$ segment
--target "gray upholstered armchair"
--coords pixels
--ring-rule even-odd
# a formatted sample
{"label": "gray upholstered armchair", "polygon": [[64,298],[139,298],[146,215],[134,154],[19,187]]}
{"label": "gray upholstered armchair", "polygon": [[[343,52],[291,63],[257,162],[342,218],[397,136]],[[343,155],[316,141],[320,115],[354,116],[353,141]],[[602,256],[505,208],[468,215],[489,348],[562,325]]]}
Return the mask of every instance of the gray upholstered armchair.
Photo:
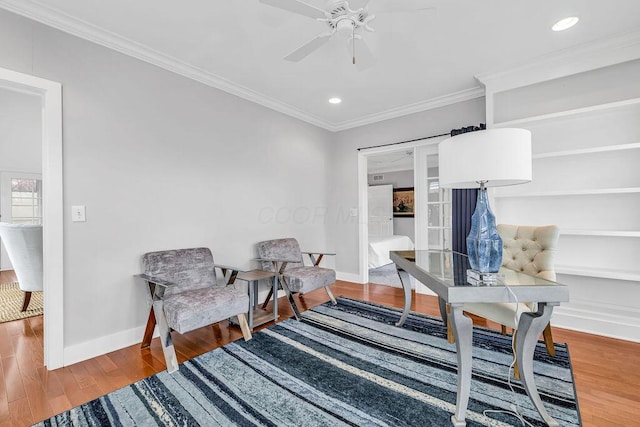
{"label": "gray upholstered armchair", "polygon": [[[263,269],[277,272],[280,286],[285,292],[296,319],[300,320],[300,312],[293,298],[293,293],[303,294],[324,287],[332,303],[336,305],[336,301],[328,286],[336,281],[335,270],[318,267],[324,255],[336,255],[331,253],[307,252],[302,252],[296,238],[285,238],[259,242],[257,245],[259,257],[263,264]],[[308,254],[313,266],[304,266],[303,254]],[[264,304],[269,301],[272,295],[271,290]]]}
{"label": "gray upholstered armchair", "polygon": [[212,254],[208,248],[191,248],[147,253],[143,255],[143,265],[144,273],[136,276],[145,280],[149,287],[152,305],[141,347],[145,348],[150,345],[155,326],[158,325],[162,347],[168,371],[173,372],[179,368],[170,332],[175,331],[181,334],[237,316],[245,341],[252,338],[245,316],[249,308],[249,298],[246,292],[237,289],[218,280]]}
{"label": "gray upholstered armchair", "polygon": [[0,239],[4,245],[16,275],[20,289],[25,293],[21,311],[26,311],[33,291],[43,291],[43,229],[42,225],[28,225],[4,223],[0,223]]}

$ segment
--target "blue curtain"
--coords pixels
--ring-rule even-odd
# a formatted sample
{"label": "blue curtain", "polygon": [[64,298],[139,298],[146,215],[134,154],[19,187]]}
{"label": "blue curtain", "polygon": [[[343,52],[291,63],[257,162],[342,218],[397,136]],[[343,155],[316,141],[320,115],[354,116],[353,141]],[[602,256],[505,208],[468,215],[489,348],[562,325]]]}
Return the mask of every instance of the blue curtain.
{"label": "blue curtain", "polygon": [[466,239],[471,227],[471,218],[476,206],[477,196],[477,189],[452,189],[452,250],[458,252],[467,254]]}

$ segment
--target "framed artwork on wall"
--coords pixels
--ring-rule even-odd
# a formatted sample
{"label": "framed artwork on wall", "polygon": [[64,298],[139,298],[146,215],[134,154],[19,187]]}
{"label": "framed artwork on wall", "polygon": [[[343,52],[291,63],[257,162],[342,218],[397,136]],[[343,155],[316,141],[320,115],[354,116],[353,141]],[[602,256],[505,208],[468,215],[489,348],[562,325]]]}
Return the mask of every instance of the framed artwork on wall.
{"label": "framed artwork on wall", "polygon": [[393,188],[393,217],[414,217],[414,187],[408,188]]}

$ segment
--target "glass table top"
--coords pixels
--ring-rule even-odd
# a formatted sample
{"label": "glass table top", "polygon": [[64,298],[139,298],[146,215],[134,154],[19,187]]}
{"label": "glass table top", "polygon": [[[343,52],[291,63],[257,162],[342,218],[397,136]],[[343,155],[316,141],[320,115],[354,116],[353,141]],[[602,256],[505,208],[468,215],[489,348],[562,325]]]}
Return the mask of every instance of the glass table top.
{"label": "glass table top", "polygon": [[[397,266],[404,269],[415,278],[447,301],[460,299],[471,302],[509,301],[502,296],[506,287],[518,289],[517,293],[523,298],[519,301],[568,301],[568,287],[559,283],[530,275],[524,272],[511,270],[502,266],[494,282],[481,282],[470,279],[466,271],[471,269],[467,255],[451,251],[435,250],[416,250],[414,251],[391,251],[391,258]],[[496,293],[500,289],[504,290]]]}

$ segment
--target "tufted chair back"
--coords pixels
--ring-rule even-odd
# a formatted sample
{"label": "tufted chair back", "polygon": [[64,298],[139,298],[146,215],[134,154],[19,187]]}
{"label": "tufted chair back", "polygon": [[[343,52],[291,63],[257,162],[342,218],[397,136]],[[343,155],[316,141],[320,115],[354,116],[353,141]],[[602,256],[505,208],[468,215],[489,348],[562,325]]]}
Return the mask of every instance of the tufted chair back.
{"label": "tufted chair back", "polygon": [[502,266],[515,271],[521,271],[530,275],[548,280],[555,281],[554,261],[559,234],[559,229],[556,225],[542,226],[531,226],[500,224],[497,227],[499,234],[503,241],[503,255]]}

